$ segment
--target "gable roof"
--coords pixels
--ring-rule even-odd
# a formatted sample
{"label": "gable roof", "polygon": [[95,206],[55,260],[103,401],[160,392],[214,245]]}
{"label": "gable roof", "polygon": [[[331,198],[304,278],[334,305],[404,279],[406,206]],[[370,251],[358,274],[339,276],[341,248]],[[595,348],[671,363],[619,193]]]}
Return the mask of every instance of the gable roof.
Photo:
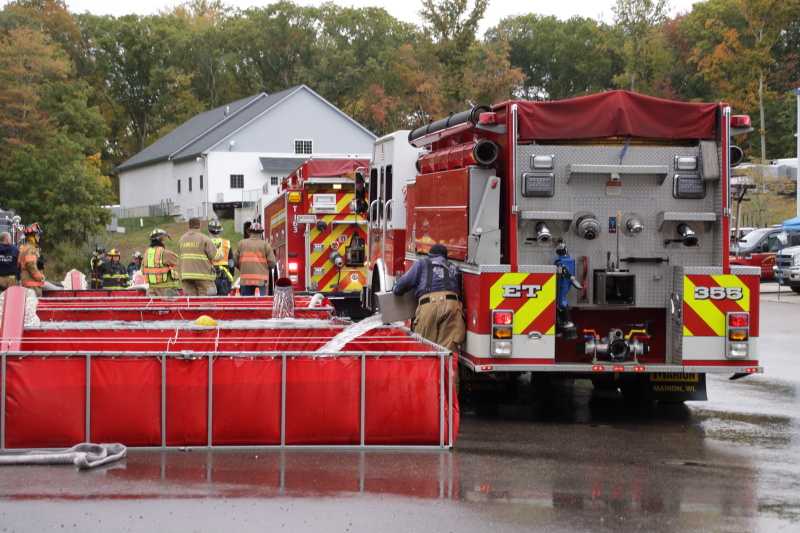
{"label": "gable roof", "polygon": [[305,85],[300,85],[271,95],[261,93],[208,111],[194,117],[126,161],[117,167],[118,172],[162,161],[185,159],[198,156],[210,149],[235,132],[248,124],[298,91],[305,90],[316,96],[334,110],[366,132],[374,137],[373,134]]}

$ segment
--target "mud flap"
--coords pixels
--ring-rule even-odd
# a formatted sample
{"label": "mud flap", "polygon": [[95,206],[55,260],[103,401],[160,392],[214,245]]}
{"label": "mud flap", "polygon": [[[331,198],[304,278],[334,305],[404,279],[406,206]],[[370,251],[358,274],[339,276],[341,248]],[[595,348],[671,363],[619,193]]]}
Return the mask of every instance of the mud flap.
{"label": "mud flap", "polygon": [[508,372],[482,373],[476,373],[463,365],[459,365],[459,377],[460,381],[459,400],[465,403],[476,402],[480,403],[487,402],[507,401],[513,398],[516,392],[516,375]]}
{"label": "mud flap", "polygon": [[631,399],[650,401],[677,402],[690,401],[707,401],[706,377],[704,373],[652,373],[645,376],[639,376],[635,382],[624,384],[621,388],[624,395]]}

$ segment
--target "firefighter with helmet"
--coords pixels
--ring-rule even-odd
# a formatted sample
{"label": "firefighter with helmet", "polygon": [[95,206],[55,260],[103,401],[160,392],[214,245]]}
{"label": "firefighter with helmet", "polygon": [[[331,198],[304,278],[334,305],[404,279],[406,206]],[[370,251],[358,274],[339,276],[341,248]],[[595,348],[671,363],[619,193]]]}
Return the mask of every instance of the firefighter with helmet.
{"label": "firefighter with helmet", "polygon": [[180,284],[177,269],[180,262],[178,255],[164,247],[164,238],[171,238],[167,232],[160,228],[155,228],[149,236],[150,246],[143,256],[141,270],[148,284],[146,296],[177,296]]}
{"label": "firefighter with helmet", "polygon": [[90,288],[94,289],[98,289],[102,288],[102,268],[106,260],[106,249],[102,246],[96,246],[96,248],[92,255],[92,259],[90,261]]}
{"label": "firefighter with helmet", "polygon": [[25,227],[24,232],[25,239],[20,251],[18,258],[18,264],[20,271],[21,286],[34,290],[37,297],[41,297],[45,280],[45,276],[39,269],[38,264],[41,254],[38,244],[41,237],[42,231],[38,222]]}
{"label": "firefighter with helmet", "polygon": [[110,250],[107,255],[108,259],[101,267],[102,285],[104,289],[113,290],[118,290],[127,288],[130,284],[130,279],[128,275],[127,269],[120,261],[120,253],[116,248]]}
{"label": "firefighter with helmet", "polygon": [[223,238],[219,235],[223,229],[222,225],[218,219],[212,219],[208,224],[209,237],[222,255],[218,260],[212,262],[216,276],[215,283],[217,290],[217,294],[225,296],[230,294],[233,277],[232,271],[234,267],[233,254],[230,240]]}
{"label": "firefighter with helmet", "polygon": [[269,243],[262,239],[264,228],[260,223],[254,221],[248,228],[249,238],[239,242],[234,255],[234,263],[240,271],[239,283],[242,296],[266,295],[270,271],[276,264],[275,255]]}
{"label": "firefighter with helmet", "polygon": [[208,236],[200,232],[201,220],[195,216],[188,220],[188,232],[183,235],[179,241],[180,270],[184,293],[188,296],[212,296],[216,295],[215,275],[212,263],[218,260],[223,256]]}

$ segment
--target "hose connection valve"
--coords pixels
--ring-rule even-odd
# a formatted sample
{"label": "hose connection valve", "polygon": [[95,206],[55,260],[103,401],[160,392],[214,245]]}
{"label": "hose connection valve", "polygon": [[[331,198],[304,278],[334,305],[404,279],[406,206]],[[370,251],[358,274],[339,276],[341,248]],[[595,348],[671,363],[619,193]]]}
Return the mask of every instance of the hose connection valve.
{"label": "hose connection valve", "polygon": [[650,347],[649,343],[643,343],[637,338],[630,335],[626,340],[622,330],[617,328],[612,328],[607,337],[600,338],[598,334],[593,330],[584,330],[584,333],[589,333],[586,337],[586,342],[577,344],[578,353],[582,353],[594,356],[592,360],[604,359],[613,362],[624,362],[632,360],[635,362],[637,357],[641,355],[647,355],[650,351]]}

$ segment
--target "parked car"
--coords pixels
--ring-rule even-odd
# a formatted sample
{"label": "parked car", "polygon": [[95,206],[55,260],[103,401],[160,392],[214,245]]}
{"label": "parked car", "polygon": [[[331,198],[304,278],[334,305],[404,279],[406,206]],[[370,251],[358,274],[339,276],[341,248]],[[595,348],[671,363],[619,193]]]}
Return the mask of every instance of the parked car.
{"label": "parked car", "polygon": [[774,266],[776,262],[776,255],[781,248],[779,237],[781,231],[780,227],[754,229],[737,241],[731,243],[730,250],[730,261],[732,265],[755,266],[760,267],[762,279],[771,279],[775,278]]}
{"label": "parked car", "polygon": [[796,293],[800,294],[800,216],[783,222],[781,227],[782,233],[780,237],[784,243],[783,247],[776,258],[776,264],[774,268],[775,277],[780,285],[786,286]]}

